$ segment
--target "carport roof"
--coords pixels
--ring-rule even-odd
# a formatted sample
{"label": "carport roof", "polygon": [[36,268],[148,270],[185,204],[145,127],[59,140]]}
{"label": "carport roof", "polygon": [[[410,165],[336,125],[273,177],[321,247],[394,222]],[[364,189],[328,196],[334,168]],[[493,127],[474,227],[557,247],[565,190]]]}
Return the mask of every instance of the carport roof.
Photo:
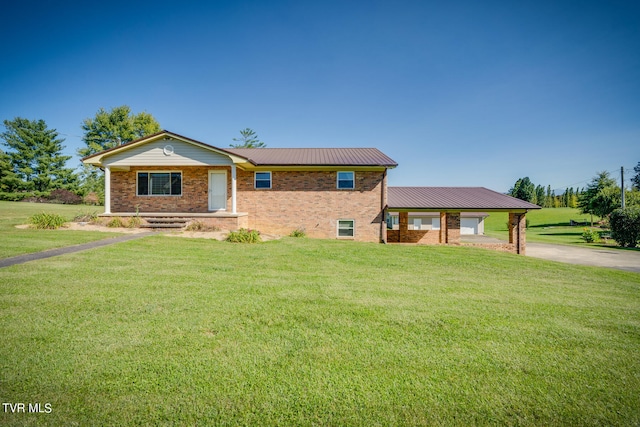
{"label": "carport roof", "polygon": [[531,203],[482,187],[388,187],[388,201],[387,206],[389,210],[407,210],[411,209],[428,210],[501,210],[505,211],[512,210],[517,211],[521,210],[540,209],[540,207]]}

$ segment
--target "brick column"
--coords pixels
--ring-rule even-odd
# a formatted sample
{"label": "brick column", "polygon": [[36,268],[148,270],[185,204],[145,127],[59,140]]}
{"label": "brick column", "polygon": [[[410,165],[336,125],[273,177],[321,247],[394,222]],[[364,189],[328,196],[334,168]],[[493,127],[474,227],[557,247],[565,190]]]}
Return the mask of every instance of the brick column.
{"label": "brick column", "polygon": [[526,249],[526,213],[519,213],[509,212],[509,243],[514,244],[516,253],[518,254],[525,255]]}
{"label": "brick column", "polygon": [[399,212],[399,228],[398,232],[399,238],[399,242],[408,241],[407,234],[408,236],[408,212]]}
{"label": "brick column", "polygon": [[449,212],[446,216],[447,221],[446,239],[448,244],[460,244],[460,212]]}
{"label": "brick column", "polygon": [[447,242],[447,213],[445,212],[440,212],[440,222],[439,239],[439,243],[442,244],[446,244]]}

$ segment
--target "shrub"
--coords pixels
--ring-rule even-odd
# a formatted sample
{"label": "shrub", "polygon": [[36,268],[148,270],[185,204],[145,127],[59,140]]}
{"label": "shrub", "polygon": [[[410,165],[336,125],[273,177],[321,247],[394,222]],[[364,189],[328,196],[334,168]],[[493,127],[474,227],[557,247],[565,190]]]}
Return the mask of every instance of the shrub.
{"label": "shrub", "polygon": [[246,229],[242,228],[237,231],[231,231],[227,237],[225,241],[236,243],[256,243],[261,242],[260,232],[256,230]]}
{"label": "shrub", "polygon": [[200,221],[195,220],[190,222],[189,223],[185,228],[186,231],[196,231],[205,232],[220,231],[219,227],[213,226],[208,225]]}
{"label": "shrub", "polygon": [[140,217],[136,215],[130,218],[127,225],[128,228],[139,228],[142,222],[142,221]]}
{"label": "shrub", "polygon": [[597,231],[590,228],[584,228],[581,237],[582,241],[583,240],[587,243],[591,243],[595,242],[600,241],[600,233]]}
{"label": "shrub", "polygon": [[290,233],[290,237],[306,237],[306,233],[304,227],[300,227],[294,230]]}
{"label": "shrub", "polygon": [[56,229],[62,226],[66,222],[65,218],[58,214],[52,213],[53,214],[43,212],[42,213],[36,214],[30,217],[29,221],[31,225],[35,228],[40,229]]}
{"label": "shrub", "polygon": [[78,213],[73,219],[74,222],[96,222],[98,218],[98,214],[95,210],[94,212]]}
{"label": "shrub", "polygon": [[84,203],[90,205],[99,205],[100,203],[100,198],[97,193],[93,192],[89,192],[84,198]]}
{"label": "shrub", "polygon": [[49,201],[54,203],[67,204],[78,204],[82,203],[82,197],[68,190],[64,189],[57,189],[52,191],[49,197]]}
{"label": "shrub", "polygon": [[48,198],[50,193],[46,192],[36,191],[32,191],[28,192],[0,192],[0,200],[13,201],[19,201],[37,203],[44,203],[48,202]]}
{"label": "shrub", "polygon": [[119,228],[124,227],[124,224],[121,218],[119,217],[113,217],[106,225],[107,227],[114,228]]}
{"label": "shrub", "polygon": [[635,206],[614,210],[610,216],[611,237],[622,247],[636,247],[640,239],[640,207]]}

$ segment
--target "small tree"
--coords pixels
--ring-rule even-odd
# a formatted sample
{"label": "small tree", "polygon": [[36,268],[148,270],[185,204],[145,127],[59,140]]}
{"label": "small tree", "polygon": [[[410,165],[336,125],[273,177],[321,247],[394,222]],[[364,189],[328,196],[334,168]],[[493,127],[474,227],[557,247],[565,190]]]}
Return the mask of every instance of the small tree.
{"label": "small tree", "polygon": [[536,204],[541,207],[546,207],[546,201],[545,190],[543,186],[539,185],[537,185],[535,190],[536,198]]}
{"label": "small tree", "polygon": [[258,139],[256,132],[249,128],[244,128],[246,129],[240,131],[241,137],[232,139],[238,143],[236,144],[230,144],[230,147],[237,148],[262,148],[266,147],[266,144]]}
{"label": "small tree", "polygon": [[[604,171],[597,174],[587,186],[586,190],[582,192],[578,198],[578,207],[583,214],[589,214],[598,216],[602,218],[612,212],[617,206],[612,202],[615,198],[615,193],[618,192],[616,181],[610,177],[609,172]],[[593,223],[593,219],[590,221]]]}
{"label": "small tree", "polygon": [[620,208],[613,211],[610,217],[610,225],[613,239],[622,247],[636,247],[640,239],[640,207],[636,206],[631,206],[633,207]]}
{"label": "small tree", "polygon": [[545,200],[544,205],[545,208],[550,208],[554,207],[553,197],[551,187],[549,184],[547,187]]}

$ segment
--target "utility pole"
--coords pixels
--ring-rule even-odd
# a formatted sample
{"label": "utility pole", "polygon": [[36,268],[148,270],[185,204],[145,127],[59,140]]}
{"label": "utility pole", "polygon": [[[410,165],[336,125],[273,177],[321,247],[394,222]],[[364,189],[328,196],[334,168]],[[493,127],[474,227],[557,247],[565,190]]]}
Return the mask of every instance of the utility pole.
{"label": "utility pole", "polygon": [[624,179],[624,167],[621,167],[621,206],[624,210],[625,206],[625,198]]}

